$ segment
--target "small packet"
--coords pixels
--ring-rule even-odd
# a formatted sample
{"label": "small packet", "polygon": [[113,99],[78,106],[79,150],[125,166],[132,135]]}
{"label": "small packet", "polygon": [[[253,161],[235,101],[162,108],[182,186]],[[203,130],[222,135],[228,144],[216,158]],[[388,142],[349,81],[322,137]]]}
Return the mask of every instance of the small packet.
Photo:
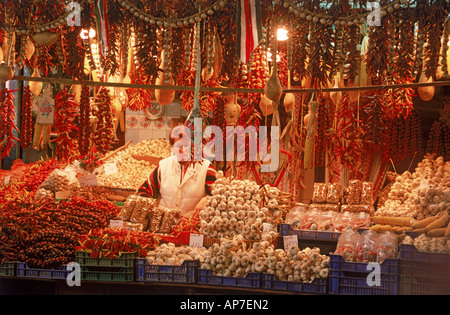
{"label": "small packet", "polygon": [[360,203],[364,205],[373,205],[373,183],[369,182],[362,182],[362,186],[361,193]]}
{"label": "small packet", "polygon": [[341,255],[344,259],[345,260],[349,262],[353,262],[355,261],[356,249],[356,244],[358,237],[359,237],[357,233],[352,230],[347,230],[340,235],[334,254],[337,255]]}
{"label": "small packet", "polygon": [[378,239],[379,239],[377,254],[377,261],[378,263],[382,263],[385,259],[392,259],[397,258],[398,254],[398,239],[396,235],[395,235],[391,232],[388,231],[381,234]]}
{"label": "small packet", "polygon": [[321,203],[326,203],[327,197],[327,184],[323,183],[314,183],[313,192],[312,202],[314,203],[323,204]]}
{"label": "small packet", "polygon": [[348,205],[359,205],[361,202],[362,183],[360,180],[354,179],[356,180],[350,180],[348,184],[348,188],[347,192],[348,194],[346,200]]}
{"label": "small packet", "polygon": [[181,212],[177,209],[169,209],[165,211],[160,227],[159,232],[160,233],[171,233],[172,231],[172,225],[176,223],[177,219],[179,219]]}
{"label": "small packet", "polygon": [[366,263],[371,262],[377,262],[378,258],[377,259],[378,253],[378,238],[377,233],[369,230],[361,234],[357,242],[356,251],[356,262]]}
{"label": "small packet", "polygon": [[163,218],[166,210],[160,207],[158,207],[152,210],[151,213],[148,226],[148,231],[154,233],[158,233],[160,229]]}
{"label": "small packet", "polygon": [[343,191],[342,185],[339,183],[330,184],[332,183],[328,184],[327,192],[327,196],[326,201],[328,204],[337,204],[341,201],[342,197]]}

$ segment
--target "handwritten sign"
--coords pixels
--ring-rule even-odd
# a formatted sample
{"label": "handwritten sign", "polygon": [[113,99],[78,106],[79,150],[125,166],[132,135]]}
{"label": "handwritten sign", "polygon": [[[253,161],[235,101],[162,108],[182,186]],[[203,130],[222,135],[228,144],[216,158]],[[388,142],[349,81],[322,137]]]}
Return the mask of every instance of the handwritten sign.
{"label": "handwritten sign", "polygon": [[199,248],[203,247],[204,235],[202,234],[198,234],[192,233],[190,234],[189,245],[190,247],[194,247]]}
{"label": "handwritten sign", "polygon": [[112,175],[118,172],[117,165],[114,163],[105,163],[104,166],[104,170],[106,175]]}
{"label": "handwritten sign", "polygon": [[6,185],[10,184],[10,176],[6,176],[4,179],[4,185]]}
{"label": "handwritten sign", "polygon": [[284,250],[287,251],[292,247],[298,247],[298,239],[297,235],[286,235],[288,236],[283,236]]}
{"label": "handwritten sign", "polygon": [[78,178],[78,180],[80,184],[80,186],[98,186],[98,182],[97,177],[95,174],[91,174],[83,176],[82,176]]}
{"label": "handwritten sign", "polygon": [[123,226],[123,220],[110,220],[110,227],[111,229],[118,228],[122,228]]}

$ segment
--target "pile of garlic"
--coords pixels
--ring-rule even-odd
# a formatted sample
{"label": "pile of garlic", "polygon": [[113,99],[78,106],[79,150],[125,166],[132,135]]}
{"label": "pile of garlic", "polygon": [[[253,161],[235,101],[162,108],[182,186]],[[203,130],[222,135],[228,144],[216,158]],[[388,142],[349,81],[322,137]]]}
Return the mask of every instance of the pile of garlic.
{"label": "pile of garlic", "polygon": [[262,188],[255,182],[248,180],[240,180],[225,178],[220,172],[213,186],[212,194],[204,208],[199,214],[200,220],[200,232],[204,234],[206,238],[221,238],[226,237],[231,238],[236,235],[240,234],[247,240],[260,240],[264,223],[274,223],[275,219],[283,218],[288,210],[285,211],[284,206],[285,198],[282,193],[276,188],[271,187],[267,185]]}
{"label": "pile of garlic", "polygon": [[426,156],[417,166],[413,174],[407,171],[401,175],[397,176],[385,204],[377,210],[377,215],[382,216],[391,216],[412,217],[420,220],[427,217],[432,216],[450,207],[450,161],[444,162],[443,156],[435,159]]}
{"label": "pile of garlic", "polygon": [[171,156],[171,146],[168,140],[162,139],[147,139],[149,140],[144,140],[130,147],[127,151],[132,155],[150,156],[157,158],[165,158]]}
{"label": "pile of garlic", "polygon": [[150,174],[157,166],[148,161],[135,159],[132,155],[137,155],[150,156],[158,158],[165,158],[171,156],[170,145],[168,141],[163,139],[154,139],[150,140],[144,140],[120,152],[108,159],[105,163],[114,163],[117,168],[117,172],[112,174],[105,174],[104,164],[96,169],[97,178],[99,185],[114,188],[137,190],[148,178]]}
{"label": "pile of garlic", "polygon": [[187,246],[177,246],[172,243],[164,243],[157,247],[152,251],[148,251],[146,258],[147,262],[152,265],[181,265],[186,260],[203,260],[208,250],[205,247],[199,248]]}
{"label": "pile of garlic", "polygon": [[312,249],[308,247],[302,250],[297,247],[293,247],[287,252],[283,249],[275,249],[273,243],[274,233],[268,233],[262,235],[261,241],[253,243],[249,250],[242,235],[237,235],[230,239],[227,238],[221,239],[220,244],[216,243],[209,247],[204,259],[199,268],[209,270],[215,275],[223,276],[242,277],[251,272],[273,274],[281,281],[311,282],[317,278],[325,278],[328,276],[329,264],[329,256],[320,254],[320,249],[316,247]]}
{"label": "pile of garlic", "polygon": [[407,236],[403,239],[402,244],[413,245],[417,248],[417,250],[422,252],[441,253],[441,254],[450,253],[450,239],[446,237],[430,237],[424,234],[420,234],[418,237],[413,239],[409,236]]}

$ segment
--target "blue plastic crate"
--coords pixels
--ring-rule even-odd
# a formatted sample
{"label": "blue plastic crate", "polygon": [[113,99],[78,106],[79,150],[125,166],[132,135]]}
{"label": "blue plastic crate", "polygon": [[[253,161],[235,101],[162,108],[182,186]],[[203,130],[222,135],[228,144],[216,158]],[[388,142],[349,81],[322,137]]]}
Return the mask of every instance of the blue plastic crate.
{"label": "blue plastic crate", "polygon": [[405,295],[433,295],[450,294],[450,254],[441,254],[437,253],[421,252],[416,249],[414,245],[400,244],[400,294]]}
{"label": "blue plastic crate", "polygon": [[275,275],[269,274],[262,274],[262,289],[280,290],[285,291],[302,293],[321,294],[326,294],[328,291],[328,278],[315,279],[311,283],[305,282],[299,282],[287,281],[279,280]]}
{"label": "blue plastic crate", "polygon": [[210,270],[202,269],[198,268],[198,283],[200,284],[217,286],[232,287],[258,288],[262,287],[261,286],[261,275],[263,274],[257,273],[249,273],[244,277],[232,277],[215,275],[214,276]]}
{"label": "blue plastic crate", "polygon": [[368,268],[369,263],[348,262],[340,255],[330,255],[329,274],[329,294],[356,295],[395,295],[398,293],[399,271],[399,259],[387,259],[382,263],[380,264],[379,285],[370,285],[368,279],[373,271],[370,267]]}
{"label": "blue plastic crate", "polygon": [[162,282],[185,283],[195,283],[197,280],[197,271],[199,264],[199,260],[184,261],[182,265],[153,265],[149,264],[145,258],[136,258],[136,281],[141,282]]}
{"label": "blue plastic crate", "polygon": [[23,262],[16,262],[16,276],[19,277],[31,278],[50,279],[66,279],[71,271],[67,271],[67,265],[63,265],[58,269],[48,269],[30,268],[27,263]]}
{"label": "blue plastic crate", "polygon": [[313,230],[296,230],[289,224],[280,224],[280,236],[297,235],[300,239],[319,240],[333,240],[337,241],[341,234],[340,232],[315,231]]}

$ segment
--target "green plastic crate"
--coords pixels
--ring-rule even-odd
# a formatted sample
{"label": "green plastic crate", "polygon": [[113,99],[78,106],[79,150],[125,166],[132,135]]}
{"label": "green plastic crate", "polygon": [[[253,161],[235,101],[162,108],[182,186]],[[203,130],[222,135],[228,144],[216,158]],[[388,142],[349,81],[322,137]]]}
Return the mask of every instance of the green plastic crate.
{"label": "green plastic crate", "polygon": [[8,277],[11,276],[15,276],[16,264],[16,262],[4,262],[4,263],[0,265],[0,276],[4,276]]}
{"label": "green plastic crate", "polygon": [[91,267],[81,267],[81,279],[84,281],[110,281],[125,282],[129,282],[134,281],[134,267],[129,268],[111,267]]}
{"label": "green plastic crate", "polygon": [[116,257],[112,259],[108,257],[99,258],[95,258],[91,257],[89,253],[81,251],[76,251],[76,262],[80,264],[80,266],[91,266],[96,267],[94,266],[109,267],[125,267],[123,268],[133,267],[135,263],[135,258],[137,257],[137,253],[123,253],[120,257]]}

